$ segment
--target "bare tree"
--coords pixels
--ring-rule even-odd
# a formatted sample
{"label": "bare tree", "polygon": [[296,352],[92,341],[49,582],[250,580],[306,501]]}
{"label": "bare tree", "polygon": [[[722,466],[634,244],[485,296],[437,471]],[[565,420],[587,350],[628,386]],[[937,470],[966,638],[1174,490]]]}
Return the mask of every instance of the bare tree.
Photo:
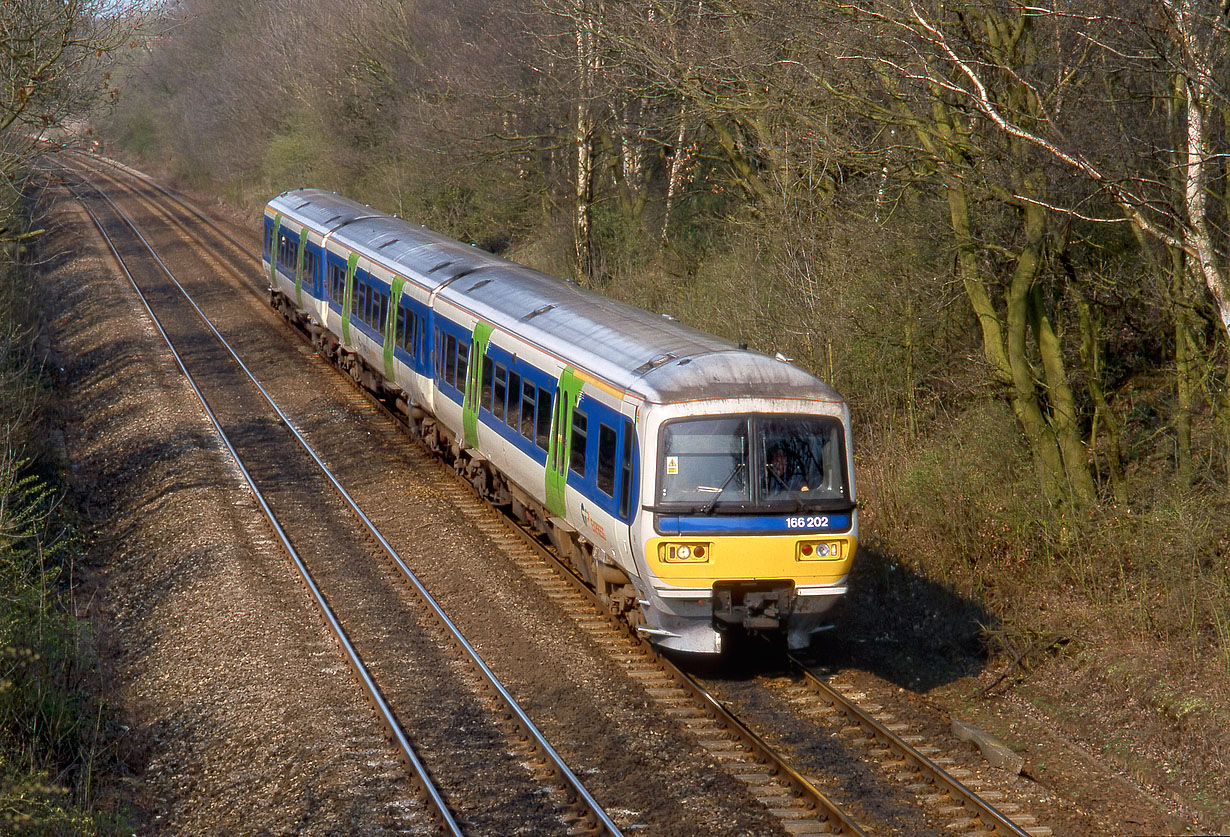
{"label": "bare tree", "polygon": [[[1047,209],[1091,221],[1125,220],[1159,243],[1183,252],[1209,292],[1226,338],[1230,338],[1230,282],[1227,278],[1225,207],[1212,208],[1207,196],[1212,172],[1223,170],[1224,150],[1211,144],[1214,118],[1230,101],[1224,80],[1230,40],[1223,4],[1193,0],[1164,0],[1159,4],[1115,4],[1098,12],[1074,13],[1067,4],[1010,4],[1022,26],[1063,25],[1082,42],[1087,61],[1110,56],[1116,63],[1143,74],[1165,70],[1178,78],[1185,130],[1180,164],[1183,176],[1177,184],[1157,171],[1125,169],[1124,161],[1139,160],[1148,149],[1137,148],[1114,159],[1097,156],[1100,150],[1075,143],[1048,105],[1029,123],[1003,108],[996,98],[994,74],[1008,72],[1030,85],[1036,80],[970,49],[954,31],[954,13],[946,16],[916,0],[900,3],[863,3],[847,6],[851,11],[877,19],[916,55],[927,58],[907,66],[881,65],[943,92],[986,119],[993,128],[1034,147],[1107,195],[1121,211],[1120,219],[1088,216],[1079,206],[1042,202]],[[995,4],[961,4],[974,13]],[[1080,69],[1074,62],[1063,68],[1064,75],[1076,75]],[[1179,194],[1165,194],[1172,185],[1180,188]]]}
{"label": "bare tree", "polygon": [[[3,74],[3,87],[0,96],[0,182],[5,205],[11,208],[20,198],[23,175],[33,155],[56,148],[65,141],[65,130],[73,120],[84,120],[90,107],[109,90],[109,69],[121,47],[130,44],[141,20],[138,15],[123,14],[105,0],[12,0],[0,6],[0,70]],[[7,228],[0,231],[3,241],[35,233],[14,234]]]}

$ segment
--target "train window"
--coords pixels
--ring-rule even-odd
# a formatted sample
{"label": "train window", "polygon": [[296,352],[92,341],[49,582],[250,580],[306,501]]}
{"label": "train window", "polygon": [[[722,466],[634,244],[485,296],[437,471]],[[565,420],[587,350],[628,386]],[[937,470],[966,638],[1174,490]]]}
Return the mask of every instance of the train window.
{"label": "train window", "polygon": [[493,362],[490,357],[484,356],[482,368],[480,405],[490,411],[492,408],[492,402],[494,367]]}
{"label": "train window", "polygon": [[344,278],[342,270],[340,266],[336,264],[328,264],[328,278],[329,292],[331,299],[340,303],[343,299],[343,286]]}
{"label": "train window", "polygon": [[530,442],[534,442],[535,420],[535,397],[537,389],[531,381],[524,381],[521,399],[521,416],[520,431],[523,437]]}
{"label": "train window", "polygon": [[572,413],[571,443],[570,447],[569,468],[580,477],[585,477],[587,437],[587,419],[586,414],[575,408]]}
{"label": "train window", "polygon": [[622,519],[630,522],[632,477],[632,457],[635,440],[635,433],[632,421],[624,419],[623,438],[619,511]]}
{"label": "train window", "polygon": [[841,424],[833,419],[809,416],[787,416],[776,418],[766,418],[759,423],[757,451],[761,460],[759,486],[761,499],[766,503],[797,503],[801,500],[823,500],[844,499],[845,491],[840,452]]}
{"label": "train window", "polygon": [[418,336],[420,325],[418,316],[405,306],[398,304],[398,344],[409,353],[414,354],[418,343]]}
{"label": "train window", "polygon": [[550,437],[552,394],[544,388],[539,388],[537,402],[537,419],[535,443],[539,448],[545,452],[549,450],[549,441]]}
{"label": "train window", "polygon": [[718,417],[712,418],[682,419],[668,423],[663,427],[662,462],[659,480],[659,501],[663,504],[689,504],[710,511],[720,504],[729,505],[748,502],[751,498],[749,424],[747,417]]}
{"label": "train window", "polygon": [[506,422],[510,427],[519,427],[519,410],[521,387],[521,376],[517,373],[509,370],[508,375],[507,398],[508,405],[507,409]]}
{"label": "train window", "polygon": [[388,294],[379,293],[379,306],[377,314],[375,326],[378,331],[383,331],[388,316],[389,300]]}
{"label": "train window", "polygon": [[442,378],[451,385],[456,386],[456,379],[454,375],[454,371],[457,352],[457,343],[456,339],[453,335],[447,334],[444,340],[444,365]]}
{"label": "train window", "polygon": [[456,365],[456,371],[454,384],[459,390],[463,388],[467,377],[469,346],[468,342],[461,340],[457,340],[455,349]]}
{"label": "train window", "polygon": [[492,406],[492,411],[496,419],[502,422],[505,418],[506,386],[506,378],[507,372],[505,367],[498,363],[494,365],[494,383],[493,390],[494,402]]}
{"label": "train window", "polygon": [[600,422],[598,438],[596,483],[598,488],[607,495],[613,497],[615,492],[616,448],[617,435],[614,429]]}

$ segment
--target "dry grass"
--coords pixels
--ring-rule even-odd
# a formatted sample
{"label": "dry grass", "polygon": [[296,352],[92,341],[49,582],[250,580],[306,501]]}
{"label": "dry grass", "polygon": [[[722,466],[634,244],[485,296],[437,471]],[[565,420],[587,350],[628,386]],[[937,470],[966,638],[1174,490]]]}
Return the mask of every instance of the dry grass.
{"label": "dry grass", "polygon": [[1080,511],[1052,508],[1039,499],[1032,468],[1006,406],[989,403],[961,414],[926,439],[881,433],[875,444],[862,446],[859,459],[865,541],[926,579],[983,608],[994,618],[981,629],[990,657],[987,672],[1007,673],[994,689],[1017,688],[1065,722],[1074,733],[1150,785],[1167,786],[1200,807],[1210,822],[1230,821],[1230,774],[1222,755],[1230,746],[1230,519],[1230,491],[1222,486],[1180,488],[1138,476],[1132,494],[1140,500],[1128,509],[1106,505]]}

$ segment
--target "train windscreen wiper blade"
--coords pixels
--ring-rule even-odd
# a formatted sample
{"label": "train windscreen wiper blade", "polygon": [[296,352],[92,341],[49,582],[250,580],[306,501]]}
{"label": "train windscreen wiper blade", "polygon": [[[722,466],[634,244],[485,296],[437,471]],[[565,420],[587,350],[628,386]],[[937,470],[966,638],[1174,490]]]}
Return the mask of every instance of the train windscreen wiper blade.
{"label": "train windscreen wiper blade", "polygon": [[736,475],[745,467],[745,461],[739,461],[735,465],[731,472],[714,495],[700,510],[700,514],[707,515],[711,512],[718,501]]}

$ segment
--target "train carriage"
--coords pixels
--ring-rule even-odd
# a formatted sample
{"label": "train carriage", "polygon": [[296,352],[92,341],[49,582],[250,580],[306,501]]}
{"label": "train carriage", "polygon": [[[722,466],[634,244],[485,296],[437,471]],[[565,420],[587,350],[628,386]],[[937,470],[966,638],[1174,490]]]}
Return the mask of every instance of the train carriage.
{"label": "train carriage", "polygon": [[480,492],[544,534],[609,605],[664,648],[717,654],[732,630],[783,636],[791,648],[805,646],[842,593],[858,541],[848,405],[832,388],[791,365],[513,263],[321,190],[294,190],[272,199],[265,211],[265,258],[273,303],[359,382],[397,405],[428,444],[443,452]]}

